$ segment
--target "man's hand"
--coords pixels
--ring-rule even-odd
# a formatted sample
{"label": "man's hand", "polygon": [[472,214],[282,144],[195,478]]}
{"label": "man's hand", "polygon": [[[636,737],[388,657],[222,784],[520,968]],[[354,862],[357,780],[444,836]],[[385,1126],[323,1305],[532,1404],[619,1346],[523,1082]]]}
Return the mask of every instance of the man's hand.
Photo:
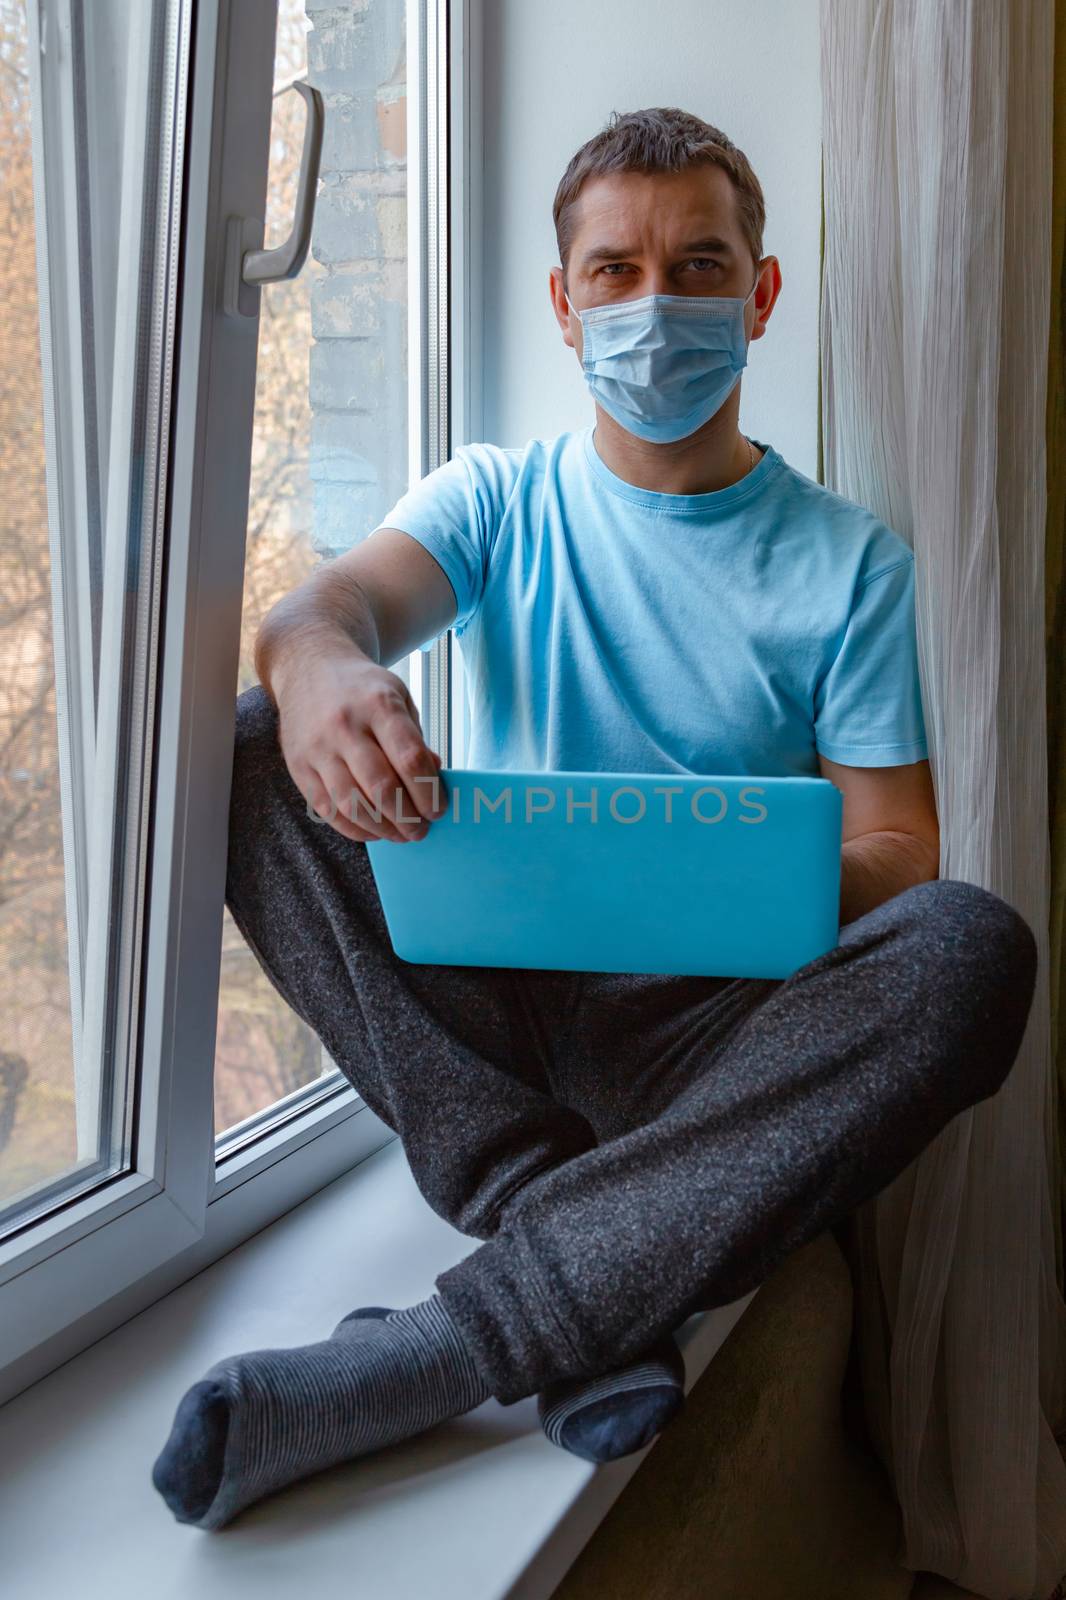
{"label": "man's hand", "polygon": [[359,841],[382,838],[397,841],[422,839],[431,820],[447,807],[439,774],[440,758],[424,742],[416,708],[405,684],[396,674],[348,647],[318,652],[313,647],[274,669],[272,686],[279,710],[279,742],[289,771],[313,811],[348,838]]}
{"label": "man's hand", "polygon": [[404,682],[387,667],[448,626],[456,613],[451,584],[434,558],[405,532],[383,527],[345,555],[325,564],[271,608],[258,631],[255,650],[256,673],[279,709],[279,742],[289,771],[313,811],[348,838],[358,841],[382,838],[398,841],[423,838],[430,821],[445,809],[439,757],[425,745],[416,708]]}

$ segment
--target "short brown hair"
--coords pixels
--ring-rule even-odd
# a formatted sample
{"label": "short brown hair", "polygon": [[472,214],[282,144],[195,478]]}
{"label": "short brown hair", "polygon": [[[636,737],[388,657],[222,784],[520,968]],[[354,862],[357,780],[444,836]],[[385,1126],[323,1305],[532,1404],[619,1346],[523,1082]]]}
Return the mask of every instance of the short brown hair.
{"label": "short brown hair", "polygon": [[624,172],[669,173],[700,165],[717,165],[727,172],[734,186],[742,232],[756,262],[762,259],[765,204],[762,188],[746,156],[723,132],[694,115],[673,107],[658,107],[621,114],[613,111],[604,129],[589,140],[573,155],[556,191],[553,213],[560,259],[565,280],[573,233],[572,209],[586,183],[593,178]]}

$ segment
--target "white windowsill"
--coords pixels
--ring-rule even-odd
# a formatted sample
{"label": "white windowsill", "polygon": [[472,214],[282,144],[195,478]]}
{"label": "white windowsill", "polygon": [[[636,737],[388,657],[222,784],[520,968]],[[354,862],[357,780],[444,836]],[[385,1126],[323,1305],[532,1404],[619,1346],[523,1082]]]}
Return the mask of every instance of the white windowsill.
{"label": "white windowsill", "polygon": [[[385,1600],[545,1600],[647,1452],[598,1469],[549,1444],[540,1431],[533,1398],[505,1407],[494,1401],[421,1437],[308,1479],[251,1509],[214,1535],[176,1523],[150,1483],[150,1468],[169,1431],[178,1400],[215,1360],[239,1350],[300,1344],[325,1337],[343,1314],[361,1304],[407,1305],[432,1293],[435,1275],[478,1246],[433,1214],[416,1189],[396,1140],[0,1408],[0,1542],[5,1600],[72,1595],[87,1600],[268,1600],[302,1594]],[[690,1387],[749,1303],[751,1297],[689,1320],[680,1332]]]}

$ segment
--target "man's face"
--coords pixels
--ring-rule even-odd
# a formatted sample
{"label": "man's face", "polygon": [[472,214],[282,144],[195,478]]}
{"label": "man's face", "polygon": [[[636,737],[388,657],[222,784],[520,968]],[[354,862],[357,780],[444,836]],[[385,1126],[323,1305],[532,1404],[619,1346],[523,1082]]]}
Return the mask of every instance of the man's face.
{"label": "man's face", "polygon": [[[760,338],[780,285],[780,271],[773,256],[756,264],[739,223],[734,185],[723,169],[710,165],[674,174],[622,173],[589,181],[578,199],[565,287],[576,310],[655,294],[747,297],[759,272],[760,288],[744,312],[748,336]],[[582,331],[579,320],[568,312],[560,267],[551,268],[553,303],[567,342],[582,354]]]}

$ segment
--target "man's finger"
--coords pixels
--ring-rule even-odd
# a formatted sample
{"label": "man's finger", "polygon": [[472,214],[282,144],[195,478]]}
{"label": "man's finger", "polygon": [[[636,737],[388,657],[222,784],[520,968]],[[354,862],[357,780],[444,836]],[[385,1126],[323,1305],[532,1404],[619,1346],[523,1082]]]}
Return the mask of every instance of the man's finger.
{"label": "man's finger", "polygon": [[358,842],[365,842],[374,836],[359,828],[352,825],[338,809],[323,780],[316,770],[307,768],[298,785],[304,797],[309,814],[313,814],[318,820],[333,827],[344,836]]}
{"label": "man's finger", "polygon": [[383,823],[393,830],[393,836],[404,839],[423,836],[426,824],[422,816],[413,805],[405,785],[374,736],[367,729],[361,736],[341,741],[341,753],[367,803],[373,808],[374,816],[364,824],[377,826],[376,817],[379,812]]}
{"label": "man's finger", "polygon": [[[393,819],[393,809],[386,800],[385,805],[378,805],[363,773],[352,770],[352,766],[337,754],[319,763],[319,772],[328,789],[337,811],[350,823],[370,836],[402,841],[407,836]],[[371,764],[367,769],[372,775],[374,770]]]}
{"label": "man's finger", "polygon": [[393,708],[382,707],[377,713],[371,727],[379,746],[402,786],[405,794],[404,809],[407,816],[417,815],[430,822],[444,810],[443,785],[438,778],[439,766],[405,708],[398,704]]}

